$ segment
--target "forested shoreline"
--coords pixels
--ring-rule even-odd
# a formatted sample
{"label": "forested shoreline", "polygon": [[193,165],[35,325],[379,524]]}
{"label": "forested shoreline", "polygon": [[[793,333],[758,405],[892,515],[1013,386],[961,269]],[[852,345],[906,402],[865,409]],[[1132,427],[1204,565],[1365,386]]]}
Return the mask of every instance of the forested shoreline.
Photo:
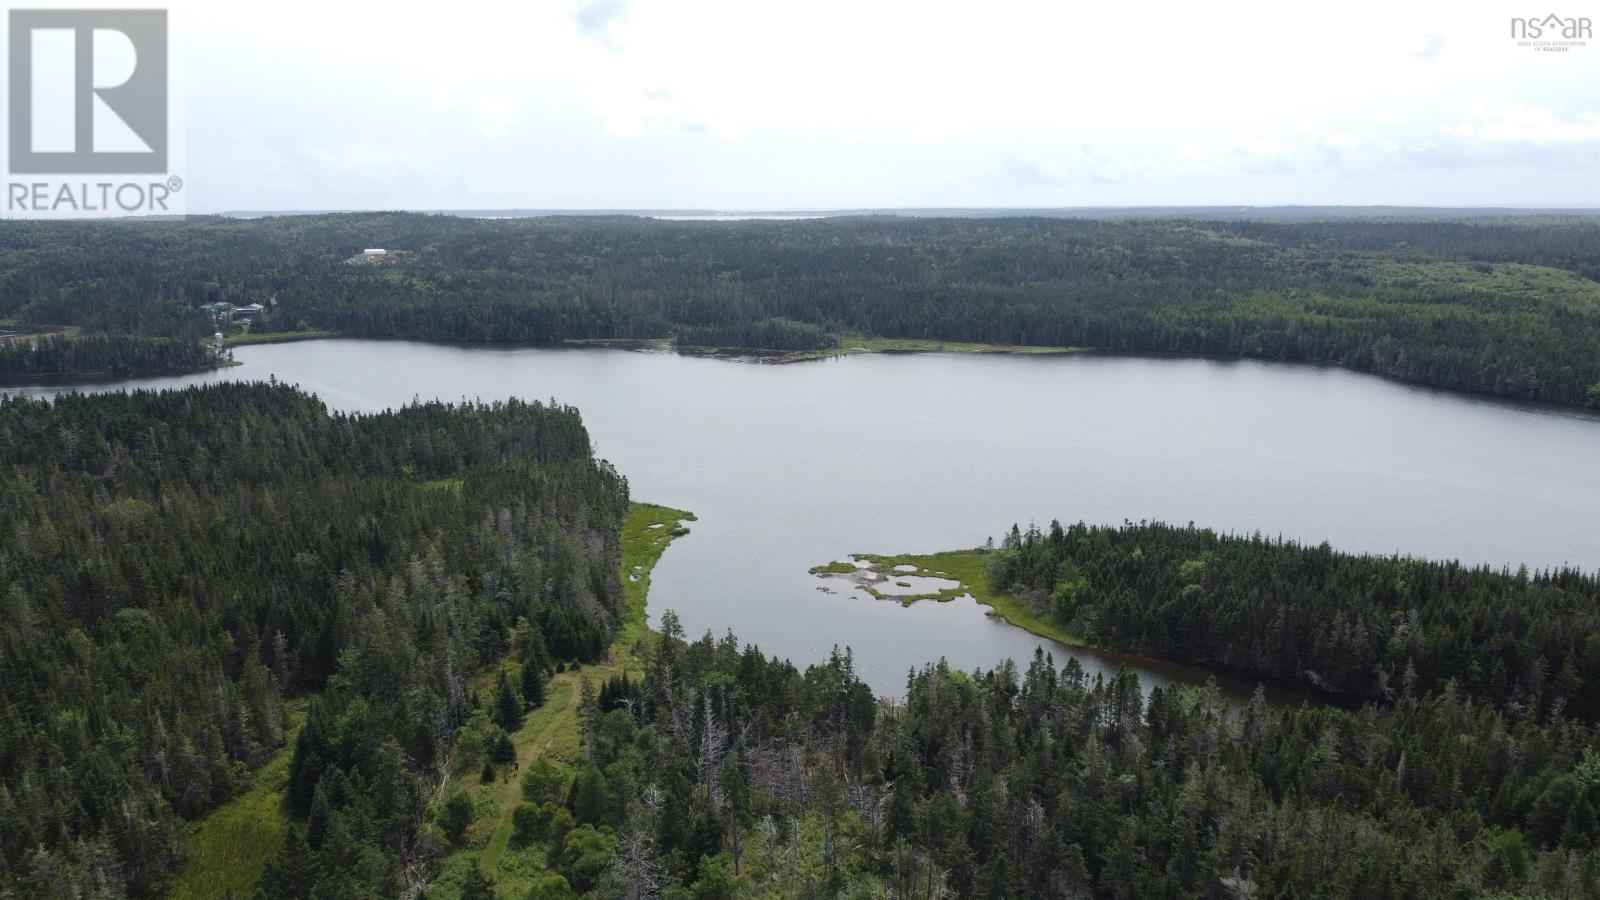
{"label": "forested shoreline", "polygon": [[1404,691],[1439,691],[1449,682],[1487,703],[1534,717],[1565,714],[1589,722],[1600,720],[1600,577],[1575,570],[1514,571],[1397,556],[1356,555],[1282,539],[1220,534],[1204,528],[1148,523],[1100,526],[1051,524],[1048,529],[1014,527],[988,562],[992,584],[1091,644],[1258,677],[1297,682],[1359,699],[1388,702]]}
{"label": "forested shoreline", "polygon": [[[673,338],[684,345],[816,351],[848,336],[1225,356],[1326,363],[1424,384],[1517,399],[1572,405],[1600,404],[1600,217],[1571,215],[1450,221],[1413,219],[1330,221],[842,218],[779,222],[702,223],[601,216],[500,220],[388,213],[274,217],[246,221],[196,217],[185,223],[0,223],[0,318],[24,324],[77,325],[86,333],[196,341],[214,328],[202,303],[263,304],[254,332],[317,329],[351,335],[439,340],[553,343],[569,340]],[[411,251],[391,264],[344,264],[350,255],[372,245]]]}
{"label": "forested shoreline", "polygon": [[595,459],[576,410],[514,401],[492,405],[427,403],[373,416],[330,413],[319,400],[281,384],[224,384],[178,391],[0,399],[0,727],[0,896],[153,896],[185,857],[184,824],[230,798],[285,739],[287,696],[313,697],[296,749],[290,807],[325,824],[333,836],[314,853],[320,896],[393,895],[426,871],[428,793],[467,714],[467,678],[505,653],[513,638],[541,647],[550,663],[598,659],[620,617],[617,532],[627,503],[626,482]]}
{"label": "forested shoreline", "polygon": [[111,379],[153,375],[186,373],[214,367],[221,361],[196,338],[142,336],[119,334],[92,334],[79,336],[45,336],[32,340],[0,340],[0,383],[47,382],[64,379]]}

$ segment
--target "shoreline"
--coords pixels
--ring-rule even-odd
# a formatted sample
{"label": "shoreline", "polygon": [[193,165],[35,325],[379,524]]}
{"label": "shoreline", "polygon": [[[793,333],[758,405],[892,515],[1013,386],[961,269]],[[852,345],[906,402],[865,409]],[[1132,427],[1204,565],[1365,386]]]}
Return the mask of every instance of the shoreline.
{"label": "shoreline", "polygon": [[[976,548],[968,550],[950,550],[924,554],[850,554],[855,564],[836,562],[812,567],[811,574],[824,578],[847,576],[874,599],[895,602],[907,607],[919,601],[948,602],[963,596],[971,596],[978,605],[988,608],[987,614],[1030,633],[1074,649],[1117,654],[1121,651],[1096,646],[1037,613],[1009,594],[992,589],[984,569],[989,549]],[[958,586],[931,592],[903,594],[878,591],[860,577],[862,572],[873,572],[891,583],[897,575],[940,578],[956,581]],[[915,572],[896,572],[895,566],[916,566]]]}
{"label": "shoreline", "polygon": [[[1428,383],[1326,361],[1223,354],[1185,353],[1145,350],[949,342],[920,339],[876,338],[853,339],[851,345],[821,350],[788,351],[729,347],[696,347],[675,345],[669,338],[575,338],[553,343],[510,341],[457,341],[415,337],[364,335],[319,331],[271,333],[224,339],[228,348],[331,339],[413,342],[448,347],[502,349],[603,349],[674,354],[688,357],[777,365],[784,365],[863,355],[911,355],[937,353],[1020,356],[1074,356],[1146,359],[1200,360],[1224,363],[1250,362],[1273,366],[1301,367],[1340,371],[1438,395],[1538,411],[1558,412],[1585,418],[1600,418],[1600,408],[1584,404],[1537,400]],[[0,388],[51,385],[67,386],[194,374],[246,363],[235,360],[200,368],[120,375],[102,373],[32,376],[22,379],[0,377]]]}
{"label": "shoreline", "polygon": [[1241,362],[1335,370],[1377,379],[1400,386],[1462,399],[1494,403],[1535,410],[1556,411],[1588,417],[1600,417],[1600,408],[1578,403],[1543,401],[1424,382],[1385,373],[1356,368],[1333,361],[1242,355],[1172,352],[1152,350],[1014,345],[893,338],[841,338],[849,344],[822,350],[768,350],[749,348],[679,346],[667,338],[569,338],[556,343],[477,341],[456,341],[411,337],[309,332],[279,339],[248,341],[238,346],[331,338],[386,341],[407,341],[457,347],[577,349],[612,349],[636,352],[668,352],[691,357],[782,365],[861,355],[912,355],[928,353],[1022,356],[1086,356],[1208,361],[1228,363]]}
{"label": "shoreline", "polygon": [[224,346],[228,347],[291,342],[341,337],[340,333],[334,331],[313,329],[305,331],[246,333],[224,337]]}
{"label": "shoreline", "polygon": [[96,373],[42,374],[30,376],[0,376],[0,389],[16,387],[58,386],[67,387],[152,378],[176,377],[186,375],[191,375],[245,365],[242,361],[220,360],[213,364],[201,367],[169,369],[131,374]]}
{"label": "shoreline", "polygon": [[653,570],[668,547],[677,539],[692,533],[685,523],[699,521],[694,513],[654,503],[631,502],[622,533],[622,572],[625,604],[624,617],[612,646],[626,651],[640,638],[652,633],[647,621],[648,594]]}
{"label": "shoreline", "polygon": [[[671,543],[690,532],[685,523],[696,521],[694,513],[656,504],[631,501],[621,528],[621,573],[624,595],[616,634],[598,663],[570,666],[549,676],[545,703],[526,714],[522,727],[510,736],[517,755],[513,773],[526,769],[539,757],[551,759],[559,766],[575,766],[583,755],[579,706],[585,682],[593,688],[616,676],[640,675],[644,666],[640,652],[654,633],[647,625],[646,609],[651,572]],[[533,886],[520,880],[526,871],[525,858],[532,848],[513,845],[514,811],[522,801],[521,779],[513,776],[482,784],[469,769],[449,772],[445,784],[453,780],[474,797],[475,818],[462,845],[441,857],[434,885],[456,883],[471,868],[478,868],[496,878],[512,896],[520,896]],[[521,666],[508,657],[484,669],[473,681],[482,690],[487,690],[499,673],[518,674]]]}
{"label": "shoreline", "polygon": [[954,353],[1016,355],[1063,355],[1092,352],[1089,348],[994,344],[990,343],[942,341],[929,339],[875,338],[857,336],[840,337],[841,346],[812,350],[787,350],[729,347],[716,347],[673,344],[669,341],[660,341],[669,348],[683,355],[733,359],[743,359],[774,364],[788,364],[862,354],[906,355],[925,353]]}
{"label": "shoreline", "polygon": [[[1010,594],[991,588],[985,568],[986,557],[994,551],[982,547],[967,550],[950,550],[921,554],[890,554],[850,553],[853,564],[836,561],[812,567],[810,573],[820,578],[849,578],[875,601],[892,601],[906,607],[921,601],[944,602],[970,596],[977,604],[986,608],[986,615],[1068,649],[1119,663],[1135,663],[1143,667],[1188,676],[1185,680],[1196,681],[1202,677],[1264,687],[1272,705],[1291,705],[1302,702],[1353,709],[1368,703],[1370,698],[1328,692],[1306,683],[1228,669],[1201,663],[1184,662],[1133,650],[1125,650],[1093,644],[1033,610]],[[899,594],[876,591],[860,579],[863,572],[870,572],[891,583],[898,576],[946,578],[958,582],[957,586],[932,592]],[[916,566],[915,572],[895,571],[896,566]],[[1020,666],[1026,663],[1021,660],[1012,660]]]}

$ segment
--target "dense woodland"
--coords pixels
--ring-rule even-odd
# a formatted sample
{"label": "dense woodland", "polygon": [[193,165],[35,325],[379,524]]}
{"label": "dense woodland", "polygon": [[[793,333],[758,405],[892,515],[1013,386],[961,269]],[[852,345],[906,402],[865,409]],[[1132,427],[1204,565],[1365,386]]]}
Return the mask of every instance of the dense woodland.
{"label": "dense woodland", "polygon": [[[708,223],[610,217],[487,220],[413,214],[348,214],[237,220],[193,218],[184,223],[5,223],[0,226],[0,318],[23,324],[81,325],[85,332],[188,339],[212,331],[198,305],[219,301],[268,307],[257,330],[327,329],[349,334],[459,341],[553,342],[570,339],[675,337],[685,344],[732,343],[766,349],[819,349],[846,335],[1235,356],[1325,362],[1432,385],[1573,405],[1600,399],[1600,218],[1580,215],[1439,219],[1246,220],[863,217],[774,222]],[[414,252],[395,265],[344,265],[344,259],[370,245]]]}
{"label": "dense woodland", "polygon": [[513,401],[492,406],[424,404],[378,415],[342,415],[289,386],[255,383],[168,392],[0,399],[0,803],[0,897],[151,896],[185,857],[183,825],[236,794],[256,767],[283,745],[291,720],[285,697],[310,697],[297,748],[290,804],[334,835],[316,851],[323,896],[396,895],[423,870],[432,851],[422,827],[432,785],[468,710],[467,679],[485,662],[501,658],[516,632],[554,660],[593,660],[608,642],[620,603],[618,530],[627,502],[626,482],[594,458],[576,410]]}
{"label": "dense woodland", "polygon": [[767,318],[756,320],[741,320],[716,325],[694,326],[677,326],[674,331],[674,341],[678,346],[790,351],[822,350],[838,347],[840,340],[818,325],[785,318]]}
{"label": "dense woodland", "polygon": [[117,378],[151,374],[185,372],[207,367],[215,363],[214,354],[197,339],[162,337],[143,337],[125,334],[93,334],[81,336],[45,336],[32,340],[0,340],[0,382],[48,381],[53,379],[94,377]]}
{"label": "dense woodland", "polygon": [[[1503,713],[1449,685],[1434,694],[1402,690],[1390,702],[1353,712],[1329,707],[1271,708],[1258,696],[1242,708],[1222,699],[1215,688],[1155,688],[1146,696],[1126,670],[1107,682],[1086,678],[1074,660],[1059,670],[1042,652],[1028,664],[966,674],[936,663],[909,674],[904,702],[874,702],[847,651],[803,672],[728,638],[684,644],[669,613],[642,680],[614,679],[586,693],[582,710],[587,752],[570,765],[540,759],[524,773],[514,839],[546,862],[528,898],[849,898],[1438,897],[1523,896],[1578,898],[1600,892],[1600,737],[1576,720]],[[300,884],[309,874],[293,836],[262,884]],[[474,868],[462,881],[437,885],[432,896],[496,897],[493,880]],[[263,898],[290,896],[266,886]]]}
{"label": "dense woodland", "polygon": [[1148,523],[1109,527],[1052,523],[1048,531],[1014,529],[991,561],[993,581],[1091,643],[1263,677],[1299,681],[1360,698],[1389,701],[1403,691],[1439,692],[1449,681],[1480,700],[1526,716],[1570,715],[1588,723],[1600,720],[1600,578],[1576,571],[1512,572],[1397,556],[1352,555],[1321,546]]}

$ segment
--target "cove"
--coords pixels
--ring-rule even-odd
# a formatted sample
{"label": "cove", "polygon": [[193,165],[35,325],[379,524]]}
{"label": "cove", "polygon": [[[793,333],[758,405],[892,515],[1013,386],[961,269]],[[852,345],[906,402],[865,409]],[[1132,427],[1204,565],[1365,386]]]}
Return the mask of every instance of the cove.
{"label": "cove", "polygon": [[[820,592],[809,567],[856,553],[926,552],[976,546],[1021,522],[1155,520],[1320,542],[1352,552],[1396,553],[1509,567],[1600,566],[1600,418],[1580,412],[1520,406],[1403,385],[1336,369],[1258,362],[1098,355],[1026,356],[960,354],[858,355],[786,365],[765,365],[663,353],[581,348],[471,347],[410,342],[335,339],[239,347],[237,367],[195,375],[83,386],[86,391],[275,377],[314,392],[335,409],[378,410],[422,398],[551,398],[580,408],[599,454],[629,477],[634,498],[695,511],[699,519],[654,569],[649,610],[675,609],[689,634],[726,630],[801,665],[823,659],[833,646],[853,648],[858,672],[881,694],[900,695],[909,669],[942,656],[959,668],[989,667],[1007,656],[1024,665],[1039,645],[1053,653],[1058,666],[1074,655],[1091,674],[1132,664],[1146,684],[1203,679],[1206,673],[1149,660],[1065,648],[991,618],[973,601],[903,605],[850,592]],[[70,388],[52,384],[12,392],[48,396]],[[1247,693],[1254,683],[1222,678],[1228,693]]]}

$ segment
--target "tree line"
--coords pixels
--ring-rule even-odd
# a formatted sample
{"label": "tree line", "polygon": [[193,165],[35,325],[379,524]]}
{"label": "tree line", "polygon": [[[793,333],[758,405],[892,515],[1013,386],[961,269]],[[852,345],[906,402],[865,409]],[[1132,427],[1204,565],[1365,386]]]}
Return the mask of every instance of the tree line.
{"label": "tree line", "polygon": [[[357,335],[460,341],[556,342],[569,339],[680,337],[686,344],[731,343],[763,349],[821,349],[843,335],[1233,356],[1329,363],[1431,385],[1577,406],[1600,398],[1600,218],[1578,215],[1441,221],[1433,219],[1345,219],[1311,222],[1252,220],[848,217],[786,222],[702,223],[601,216],[499,220],[393,213],[282,217],[246,221],[193,217],[183,223],[3,223],[0,234],[0,315],[20,322],[82,325],[86,331],[181,337],[211,332],[197,306],[210,301],[264,304],[258,331],[313,327]],[[343,266],[342,259],[370,244],[415,251],[395,266]]]}
{"label": "tree line", "polygon": [[618,532],[627,501],[626,482],[593,455],[576,410],[534,403],[420,404],[376,415],[332,414],[320,401],[283,384],[222,384],[177,391],[0,399],[0,668],[0,896],[152,896],[185,858],[185,825],[246,787],[251,771],[283,745],[290,728],[284,697],[312,697],[297,748],[291,798],[314,797],[328,829],[329,896],[354,882],[394,895],[429,854],[418,831],[433,782],[468,711],[468,678],[511,645],[514,628],[543,629],[552,658],[593,659],[608,642],[620,604]]}
{"label": "tree line", "polygon": [[120,378],[140,375],[187,372],[214,365],[214,354],[197,339],[139,336],[127,334],[92,334],[81,336],[46,336],[31,340],[0,340],[0,381],[21,382],[84,377]]}
{"label": "tree line", "polygon": [[1355,555],[1281,539],[1219,534],[1207,529],[1142,522],[1115,527],[1052,523],[1047,530],[1014,528],[990,559],[990,580],[1091,643],[1266,678],[1293,680],[1360,699],[1389,701],[1405,690],[1435,692],[1448,683],[1518,716],[1570,715],[1588,723],[1600,719],[1600,578],[1574,570],[1514,571],[1397,556]]}
{"label": "tree line", "polygon": [[818,325],[780,317],[755,320],[743,320],[716,325],[694,326],[677,326],[674,330],[674,344],[685,347],[710,348],[729,348],[780,351],[809,351],[831,349],[839,346],[839,339]]}

